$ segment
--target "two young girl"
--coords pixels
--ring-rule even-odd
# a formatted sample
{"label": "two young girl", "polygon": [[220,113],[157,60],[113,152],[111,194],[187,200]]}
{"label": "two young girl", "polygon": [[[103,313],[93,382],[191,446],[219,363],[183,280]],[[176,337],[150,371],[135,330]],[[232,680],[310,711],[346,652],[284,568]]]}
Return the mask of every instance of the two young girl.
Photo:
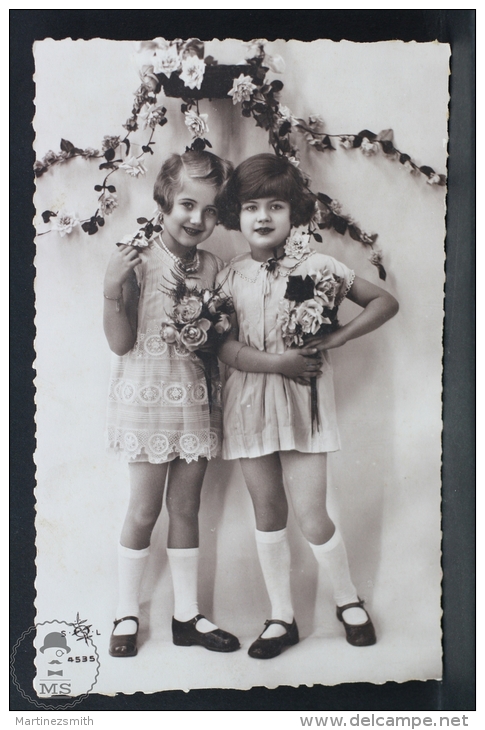
{"label": "two young girl", "polygon": [[[169,521],[168,551],[174,586],[173,641],[180,645],[198,644],[219,652],[238,649],[238,639],[220,630],[198,614],[196,593],[198,538],[197,516],[206,460],[215,455],[217,407],[209,411],[201,362],[194,353],[187,357],[160,340],[158,328],[168,305],[158,287],[174,265],[205,287],[217,281],[233,301],[235,311],[231,331],[218,356],[230,368],[225,389],[223,459],[239,458],[255,511],[257,549],[273,612],[260,636],[249,648],[250,657],[269,659],[299,640],[290,592],[290,555],[286,529],[288,509],[284,480],[299,524],[319,563],[326,566],[333,584],[338,618],[343,622],[348,642],[360,647],[376,642],[373,624],[351,581],[345,547],[326,510],[326,452],[339,449],[330,361],[326,351],[377,328],[397,312],[397,302],[390,294],[360,278],[333,258],[288,244],[292,226],[307,225],[314,212],[314,202],[299,171],[285,159],[269,154],[252,156],[236,169],[222,194],[218,196],[227,178],[228,165],[208,153],[173,156],[163,167],[155,187],[155,197],[165,217],[162,236],[141,253],[129,247],[112,255],[105,281],[105,328],[110,346],[120,357],[112,379],[110,444],[130,459],[131,498],[119,548],[120,599],[109,651],[114,656],[134,656],[138,623],[138,595],[152,530],[160,511],[166,474]],[[364,308],[362,313],[343,327],[298,349],[285,348],[280,303],[284,297],[289,276],[306,276],[309,272],[332,277],[338,284],[336,305],[346,296]],[[236,258],[223,271],[215,257],[195,247],[210,236],[219,215],[226,228],[242,230],[251,252]],[[319,428],[312,423],[310,379],[317,376]],[[201,173],[197,161],[210,160],[211,172]]]}

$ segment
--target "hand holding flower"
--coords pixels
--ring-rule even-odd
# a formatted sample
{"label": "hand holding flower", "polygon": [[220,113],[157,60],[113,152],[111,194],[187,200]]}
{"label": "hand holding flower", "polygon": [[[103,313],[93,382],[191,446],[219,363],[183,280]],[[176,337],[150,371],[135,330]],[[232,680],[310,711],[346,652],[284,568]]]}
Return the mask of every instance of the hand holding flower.
{"label": "hand holding flower", "polygon": [[305,347],[296,349],[296,348],[287,350],[280,355],[280,373],[286,377],[291,378],[302,378],[317,377],[321,369],[322,359],[315,347]]}

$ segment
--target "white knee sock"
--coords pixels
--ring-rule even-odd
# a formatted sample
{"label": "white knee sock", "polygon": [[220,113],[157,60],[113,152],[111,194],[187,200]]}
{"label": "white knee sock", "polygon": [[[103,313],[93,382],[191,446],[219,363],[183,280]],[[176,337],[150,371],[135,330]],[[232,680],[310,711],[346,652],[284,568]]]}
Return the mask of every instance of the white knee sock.
{"label": "white knee sock", "polygon": [[[174,618],[179,621],[185,622],[194,618],[199,612],[197,597],[197,587],[198,569],[199,547],[195,548],[167,548],[167,553],[171,570],[174,594]],[[218,628],[205,618],[197,622],[196,628],[204,634]]]}
{"label": "white knee sock", "polygon": [[[149,547],[139,550],[130,549],[119,544],[118,550],[119,599],[116,611],[116,618],[120,619],[126,616],[139,616],[139,594],[144,571],[147,563],[150,550]],[[113,633],[118,635],[135,633],[137,627],[135,621],[124,621],[114,629]]]}
{"label": "white knee sock", "polygon": [[[338,607],[358,601],[357,593],[351,579],[346,550],[342,537],[337,527],[333,536],[326,543],[319,545],[309,544],[319,564],[325,568],[330,578],[333,588],[334,599]],[[352,624],[361,624],[367,622],[367,616],[362,608],[355,607],[345,611],[345,620]]]}
{"label": "white knee sock", "polygon": [[[267,532],[256,530],[256,545],[265,583],[271,603],[271,618],[281,620],[291,624],[294,616],[291,597],[290,580],[290,565],[291,559],[286,527],[278,531]],[[286,631],[281,625],[275,624],[267,628],[263,635],[264,638],[271,638],[283,635]]]}

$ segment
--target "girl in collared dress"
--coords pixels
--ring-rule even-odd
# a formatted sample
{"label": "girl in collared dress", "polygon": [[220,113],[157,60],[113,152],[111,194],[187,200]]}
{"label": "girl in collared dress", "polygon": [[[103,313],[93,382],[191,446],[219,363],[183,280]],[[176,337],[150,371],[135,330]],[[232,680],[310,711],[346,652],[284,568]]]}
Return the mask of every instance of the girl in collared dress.
{"label": "girl in collared dress", "polygon": [[[263,631],[249,649],[250,657],[265,659],[278,655],[285,648],[300,641],[290,593],[290,554],[286,530],[288,505],[284,482],[293,505],[297,521],[319,564],[325,567],[332,582],[337,614],[345,629],[347,641],[355,646],[366,646],[376,642],[373,624],[352,582],[342,536],[328,515],[326,504],[326,479],[327,453],[340,449],[335,410],[332,367],[327,351],[377,328],[397,312],[399,304],[385,290],[357,276],[348,267],[331,257],[300,245],[290,235],[292,226],[307,225],[314,214],[315,202],[300,171],[285,158],[263,153],[247,159],[235,171],[227,187],[221,207],[223,223],[230,229],[241,230],[249,245],[250,252],[237,257],[217,276],[227,294],[232,297],[235,312],[232,330],[219,352],[220,359],[229,367],[223,402],[224,424],[223,459],[239,459],[255,512],[257,549],[272,611]],[[364,309],[350,322],[326,335],[315,338],[300,349],[287,349],[283,336],[285,316],[282,306],[289,276],[329,277],[334,282],[336,307],[346,297]],[[316,377],[317,387],[318,429],[312,420],[310,377]]]}

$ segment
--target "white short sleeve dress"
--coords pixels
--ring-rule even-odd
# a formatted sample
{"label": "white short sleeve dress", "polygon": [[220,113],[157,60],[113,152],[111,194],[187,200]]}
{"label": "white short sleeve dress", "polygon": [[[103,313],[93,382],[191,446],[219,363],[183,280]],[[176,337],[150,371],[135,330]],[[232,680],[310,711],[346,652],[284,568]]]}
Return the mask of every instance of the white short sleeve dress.
{"label": "white short sleeve dress", "polygon": [[[317,430],[312,428],[310,387],[298,383],[281,375],[243,372],[229,367],[223,394],[223,444],[222,455],[224,459],[251,458],[283,450],[295,450],[307,453],[329,452],[341,448],[336,418],[332,367],[328,353],[324,351],[322,374],[317,383],[320,426]],[[301,261],[287,255],[280,260],[274,271],[269,271],[266,265],[252,259],[249,253],[235,258],[218,276],[218,281],[233,301],[238,322],[240,342],[268,353],[282,353],[286,349],[281,330],[280,302],[284,297],[289,276],[305,275],[318,271],[334,274],[340,279],[336,303],[340,303],[351,288],[355,275],[353,271],[332,257],[311,250]]]}

